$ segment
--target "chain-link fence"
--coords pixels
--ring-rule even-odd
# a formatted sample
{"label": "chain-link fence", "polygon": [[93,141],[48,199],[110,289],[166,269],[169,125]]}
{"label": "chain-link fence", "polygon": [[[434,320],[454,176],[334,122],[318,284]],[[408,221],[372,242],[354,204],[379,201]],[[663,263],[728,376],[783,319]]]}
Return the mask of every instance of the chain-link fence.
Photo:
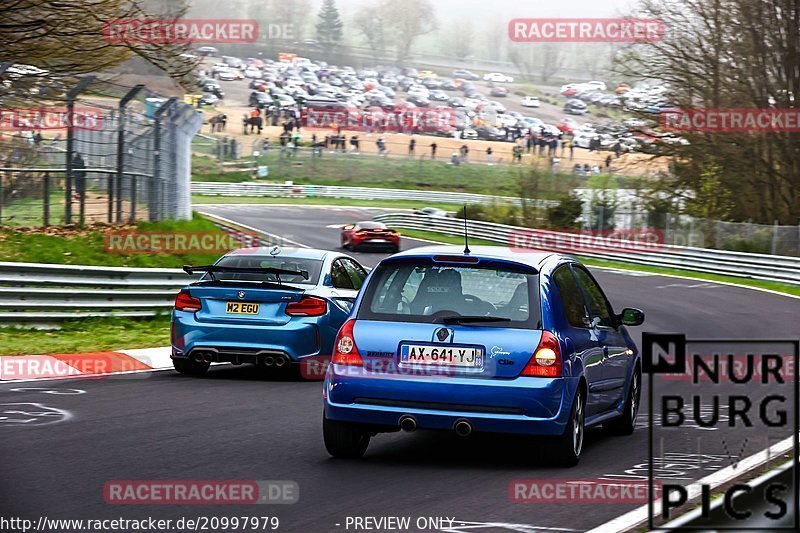
{"label": "chain-link fence", "polygon": [[176,99],[164,97],[140,85],[129,87],[85,76],[64,84],[63,92],[49,95],[47,100],[18,98],[13,101],[2,101],[0,112],[0,224],[29,225],[82,223],[96,221],[119,223],[140,219],[156,220],[191,218],[190,174],[191,170],[191,140],[203,124],[202,116],[195,108]]}

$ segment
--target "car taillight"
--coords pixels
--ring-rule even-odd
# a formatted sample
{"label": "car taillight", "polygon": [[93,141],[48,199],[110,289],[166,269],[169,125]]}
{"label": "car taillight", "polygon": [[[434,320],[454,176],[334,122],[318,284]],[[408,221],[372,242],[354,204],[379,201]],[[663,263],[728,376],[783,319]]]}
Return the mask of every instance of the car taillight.
{"label": "car taillight", "polygon": [[332,361],[333,364],[362,366],[363,362],[354,340],[353,331],[355,320],[351,319],[344,323],[338,333],[334,346]]}
{"label": "car taillight", "polygon": [[179,292],[175,300],[175,309],[180,311],[193,312],[198,312],[201,308],[201,301],[197,298],[192,297],[187,290],[184,289]]}
{"label": "car taillight", "polygon": [[285,313],[290,316],[306,316],[310,317],[321,316],[327,313],[327,301],[320,298],[309,296],[304,296],[299,301],[290,303],[286,306]]}
{"label": "car taillight", "polygon": [[540,377],[561,377],[562,373],[562,361],[559,342],[555,336],[549,331],[543,331],[541,339],[533,355],[521,373],[521,376]]}

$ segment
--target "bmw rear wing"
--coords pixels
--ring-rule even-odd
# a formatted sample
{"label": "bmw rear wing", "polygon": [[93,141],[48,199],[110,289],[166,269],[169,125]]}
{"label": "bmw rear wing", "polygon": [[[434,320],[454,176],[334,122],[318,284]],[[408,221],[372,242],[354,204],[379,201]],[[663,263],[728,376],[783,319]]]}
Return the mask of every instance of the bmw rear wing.
{"label": "bmw rear wing", "polygon": [[[271,274],[275,276],[278,285],[283,288],[293,288],[284,285],[280,275],[289,276],[300,276],[305,280],[309,280],[309,272],[305,270],[293,270],[268,267],[242,267],[215,265],[198,266],[184,265],[182,270],[190,275],[197,273],[207,273],[211,282],[237,281],[235,280],[220,280],[215,274],[221,273],[242,274],[263,274],[267,275]],[[265,280],[260,283],[267,284],[275,283],[271,280],[269,281]]]}

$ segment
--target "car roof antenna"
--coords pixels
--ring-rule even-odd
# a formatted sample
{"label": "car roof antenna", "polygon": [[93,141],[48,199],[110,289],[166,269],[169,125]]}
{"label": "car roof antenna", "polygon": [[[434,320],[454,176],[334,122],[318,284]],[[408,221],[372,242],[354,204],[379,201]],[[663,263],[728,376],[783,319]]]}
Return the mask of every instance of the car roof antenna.
{"label": "car roof antenna", "polygon": [[467,208],[466,203],[463,207],[464,231],[464,239],[465,243],[464,254],[469,256],[470,252],[468,241],[468,237],[467,214]]}

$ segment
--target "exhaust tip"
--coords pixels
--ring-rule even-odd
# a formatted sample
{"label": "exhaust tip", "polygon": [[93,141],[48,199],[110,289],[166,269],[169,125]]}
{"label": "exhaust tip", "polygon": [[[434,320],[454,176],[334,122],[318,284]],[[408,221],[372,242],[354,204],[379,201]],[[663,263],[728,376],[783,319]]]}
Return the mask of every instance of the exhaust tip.
{"label": "exhaust tip", "polygon": [[288,362],[286,358],[282,356],[276,356],[274,362],[275,366],[279,368],[285,366]]}
{"label": "exhaust tip", "polygon": [[192,360],[196,362],[197,363],[202,363],[203,361],[203,354],[200,352],[196,353],[195,353],[191,356]]}
{"label": "exhaust tip", "polygon": [[209,363],[213,362],[214,355],[212,353],[208,352],[204,353],[202,357],[202,361],[205,363]]}
{"label": "exhaust tip", "polygon": [[268,356],[264,358],[263,362],[264,366],[265,366],[269,367],[274,365],[275,364],[275,360],[272,356]]}
{"label": "exhaust tip", "polygon": [[473,429],[471,423],[466,420],[462,419],[455,422],[453,427],[454,431],[457,435],[461,437],[465,437],[471,434]]}
{"label": "exhaust tip", "polygon": [[412,416],[408,415],[404,415],[404,416],[400,418],[399,424],[401,429],[406,432],[414,432],[417,428],[417,422]]}

